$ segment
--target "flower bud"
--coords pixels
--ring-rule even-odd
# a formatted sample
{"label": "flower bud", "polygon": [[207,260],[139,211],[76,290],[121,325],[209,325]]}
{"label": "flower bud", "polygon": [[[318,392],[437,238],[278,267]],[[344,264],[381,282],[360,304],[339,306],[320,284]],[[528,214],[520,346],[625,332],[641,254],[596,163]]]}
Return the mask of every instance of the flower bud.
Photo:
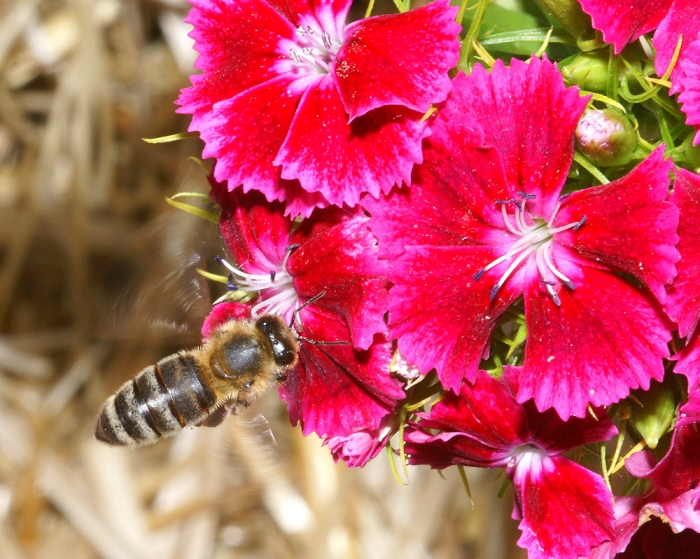
{"label": "flower bud", "polygon": [[676,404],[672,387],[652,380],[649,391],[635,391],[635,397],[642,405],[633,405],[631,419],[633,424],[651,450],[657,447],[660,438],[666,433],[672,423],[676,410]]}
{"label": "flower bud", "polygon": [[595,165],[606,166],[622,165],[630,160],[637,144],[637,138],[632,125],[622,112],[616,109],[609,108],[602,110],[587,110],[583,115],[577,126],[575,134],[577,149]]}
{"label": "flower bud", "polygon": [[544,8],[546,12],[560,23],[564,29],[577,39],[587,36],[592,36],[593,32],[590,18],[582,9],[578,0],[538,0],[539,4]]}
{"label": "flower bud", "polygon": [[577,85],[583,90],[605,93],[608,77],[608,52],[599,50],[589,53],[582,53],[578,55],[570,62],[561,68],[562,75],[568,84]]}

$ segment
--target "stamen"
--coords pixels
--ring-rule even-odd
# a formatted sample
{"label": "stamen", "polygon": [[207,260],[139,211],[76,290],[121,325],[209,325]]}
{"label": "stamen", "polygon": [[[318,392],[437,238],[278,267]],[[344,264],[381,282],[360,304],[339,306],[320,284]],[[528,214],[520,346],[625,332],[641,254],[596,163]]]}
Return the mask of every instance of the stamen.
{"label": "stamen", "polygon": [[503,285],[508,278],[513,272],[529,255],[533,253],[537,249],[534,247],[527,247],[520,255],[511,265],[501,277],[498,282],[494,287],[490,295],[490,301],[493,301],[498,291]]}
{"label": "stamen", "polygon": [[327,49],[331,49],[332,46],[330,34],[324,31],[322,34],[322,38],[323,44]]}
{"label": "stamen", "polygon": [[[555,228],[551,227],[561,206],[561,202],[568,194],[559,198],[547,223],[526,213],[527,201],[536,199],[536,195],[517,190],[517,196],[523,200],[494,200],[495,205],[500,205],[504,226],[509,232],[519,237],[509,248],[507,252],[476,272],[472,277],[474,281],[479,281],[487,271],[510,259],[515,258],[491,290],[490,301],[494,300],[498,292],[508,279],[525,260],[534,254],[536,266],[540,277],[555,305],[560,306],[561,302],[558,292],[559,282],[571,290],[575,290],[576,286],[570,279],[557,269],[551,254],[551,247],[556,233],[568,230],[577,230],[587,221],[585,216],[579,221]],[[508,213],[506,206],[512,203],[516,209],[512,216]],[[528,216],[532,222],[528,224]]]}
{"label": "stamen", "polygon": [[506,227],[509,231],[519,236],[520,232],[520,231],[513,226],[510,220],[510,218],[506,210],[505,205],[501,205],[503,219]]}
{"label": "stamen", "polygon": [[573,290],[576,289],[575,285],[570,279],[560,272],[558,270],[554,264],[552,259],[550,250],[551,246],[551,241],[544,245],[543,253],[544,259],[546,263],[549,270],[557,277],[568,287]]}
{"label": "stamen", "polygon": [[290,49],[290,56],[295,64],[298,64],[300,61],[300,59],[295,49]]}
{"label": "stamen", "polygon": [[551,227],[559,209],[560,209],[562,198],[560,198],[557,202],[551,216],[549,221],[547,223],[547,228]]}
{"label": "stamen", "polygon": [[238,269],[222,258],[217,255],[216,260],[223,265],[230,271],[229,282],[229,290],[240,290],[248,292],[262,292],[268,289],[273,289],[273,295],[258,302],[251,310],[251,314],[255,319],[262,314],[274,314],[286,317],[297,308],[299,303],[296,292],[292,286],[292,279],[286,271],[286,263],[291,252],[300,245],[291,245],[287,249],[281,270],[274,270],[266,274],[248,274]]}

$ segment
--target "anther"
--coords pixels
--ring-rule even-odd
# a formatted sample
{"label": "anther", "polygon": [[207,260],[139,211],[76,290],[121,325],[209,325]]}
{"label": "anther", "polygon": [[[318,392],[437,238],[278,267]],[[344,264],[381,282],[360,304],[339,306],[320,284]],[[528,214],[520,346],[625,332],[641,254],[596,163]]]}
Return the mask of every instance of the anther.
{"label": "anther", "polygon": [[300,61],[298,54],[297,54],[295,49],[290,49],[290,56],[295,64],[298,64]]}
{"label": "anther", "polygon": [[322,36],[323,44],[327,49],[330,49],[332,45],[330,36],[327,32],[323,32]]}
{"label": "anther", "polygon": [[489,298],[490,302],[493,302],[501,286],[500,284],[495,284],[497,285],[494,285],[491,291]]}
{"label": "anther", "polygon": [[536,199],[536,195],[523,192],[524,191],[517,191],[517,194],[522,198],[527,200],[531,200]]}
{"label": "anther", "polygon": [[585,214],[575,227],[571,228],[575,231],[579,230],[585,223],[587,218],[586,218]]}
{"label": "anther", "polygon": [[486,271],[486,269],[485,268],[481,268],[477,273],[473,275],[473,279],[474,281],[478,281],[483,276]]}
{"label": "anther", "polygon": [[234,291],[238,290],[238,286],[234,283],[232,274],[229,274],[228,279],[227,286],[227,290],[230,291]]}
{"label": "anther", "polygon": [[274,271],[270,271],[270,278],[271,282],[274,282],[275,280],[276,275],[276,271],[272,270]]}

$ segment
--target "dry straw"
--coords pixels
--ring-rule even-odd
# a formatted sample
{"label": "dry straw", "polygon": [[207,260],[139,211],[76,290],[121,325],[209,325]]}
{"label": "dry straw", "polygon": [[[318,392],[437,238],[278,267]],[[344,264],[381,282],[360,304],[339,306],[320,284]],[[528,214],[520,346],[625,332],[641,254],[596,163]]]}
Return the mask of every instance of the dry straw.
{"label": "dry straw", "polygon": [[456,470],[448,472],[445,479],[426,469],[410,469],[410,486],[397,484],[383,455],[360,472],[334,465],[326,448],[289,426],[282,403],[271,393],[250,413],[214,429],[187,430],[174,439],[143,449],[113,449],[92,439],[93,420],[103,398],[140,369],[173,351],[197,344],[197,330],[210,302],[204,281],[195,271],[221,250],[213,225],[167,206],[163,199],[179,190],[207,192],[203,171],[186,159],[202,150],[197,139],[149,146],[140,140],[185,131],[187,120],[174,114],[173,102],[191,70],[194,56],[183,20],[188,5],[179,0],[1,0],[0,5],[0,385],[0,557],[8,559],[73,559],[324,558],[511,558],[514,524],[507,519],[511,500],[489,501],[496,490],[492,477],[469,472],[476,509],[472,510]]}

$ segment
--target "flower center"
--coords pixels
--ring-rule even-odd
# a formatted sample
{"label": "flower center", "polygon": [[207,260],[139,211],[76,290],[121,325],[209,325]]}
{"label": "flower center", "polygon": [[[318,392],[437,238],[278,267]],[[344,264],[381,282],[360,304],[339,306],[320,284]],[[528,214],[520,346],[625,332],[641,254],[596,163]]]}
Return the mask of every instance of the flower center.
{"label": "flower center", "polygon": [[[490,269],[506,261],[513,261],[494,286],[490,295],[490,301],[494,300],[499,290],[518,267],[533,255],[542,281],[557,307],[561,305],[557,287],[560,283],[572,290],[576,288],[573,282],[557,269],[552,259],[551,250],[555,234],[569,229],[578,230],[586,221],[585,215],[580,221],[557,227],[552,226],[564,196],[557,203],[548,222],[534,217],[527,211],[527,201],[534,199],[536,195],[517,192],[520,199],[502,200],[495,200],[496,205],[500,205],[505,226],[510,232],[519,237],[511,246],[505,254],[494,260],[475,274],[473,278],[476,282]],[[508,213],[507,207],[512,205],[514,209],[513,217]]]}
{"label": "flower center", "polygon": [[533,444],[525,444],[516,448],[513,453],[512,457],[506,467],[514,483],[521,484],[527,476],[536,479],[540,478],[543,472],[547,468],[545,464],[548,454],[544,449],[540,448]]}
{"label": "flower center", "polygon": [[318,26],[317,22],[310,25],[301,25],[296,30],[294,39],[284,39],[279,43],[280,51],[285,54],[287,59],[286,70],[298,74],[309,76],[318,76],[328,74],[330,70],[330,65],[334,61],[342,42],[338,37],[333,36]]}
{"label": "flower center", "polygon": [[266,274],[250,274],[238,269],[222,258],[216,258],[230,271],[228,290],[239,290],[247,292],[260,292],[261,300],[251,308],[251,315],[254,319],[265,314],[272,314],[280,316],[291,323],[295,312],[299,306],[299,300],[292,284],[292,278],[286,270],[286,265],[291,252],[299,245],[292,245],[287,247],[285,256],[279,270],[273,270]]}

